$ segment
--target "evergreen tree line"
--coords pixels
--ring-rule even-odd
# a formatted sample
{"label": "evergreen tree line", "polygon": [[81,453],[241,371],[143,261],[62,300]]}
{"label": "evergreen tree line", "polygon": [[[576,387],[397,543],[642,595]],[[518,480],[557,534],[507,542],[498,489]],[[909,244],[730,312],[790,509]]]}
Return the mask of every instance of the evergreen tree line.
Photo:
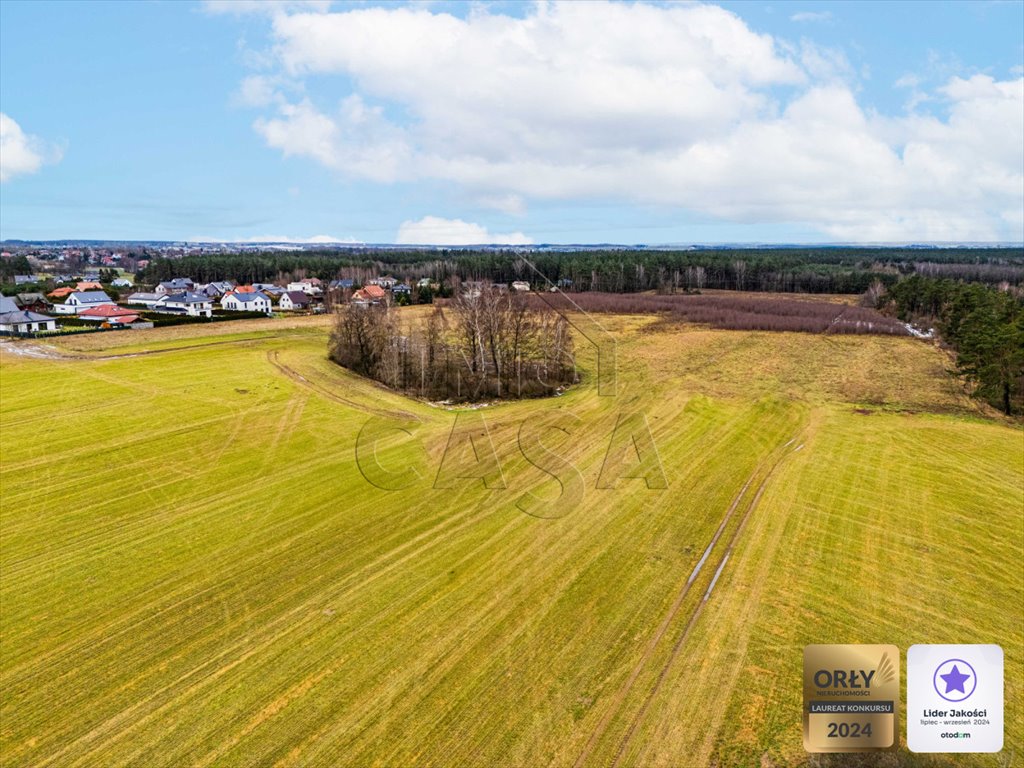
{"label": "evergreen tree line", "polygon": [[199,282],[230,279],[246,283],[315,277],[325,280],[350,277],[359,283],[388,272],[410,282],[426,277],[443,284],[452,278],[508,283],[522,279],[539,288],[552,283],[567,291],[598,291],[624,293],[653,290],[668,293],[717,289],[771,292],[833,293],[864,293],[875,280],[889,286],[906,274],[923,273],[957,279],[1016,285],[1024,284],[1024,253],[1018,248],[950,249],[816,248],[776,248],[770,249],[618,250],[543,251],[526,253],[513,250],[339,250],[192,255],[177,259],[155,258],[140,274],[140,282],[151,284],[184,274]]}
{"label": "evergreen tree line", "polygon": [[975,394],[1007,414],[1019,413],[1024,403],[1024,294],[1019,290],[999,289],[977,283],[970,283],[913,275],[891,286],[883,299],[903,320],[921,325],[933,325],[956,354],[957,367],[976,387]]}

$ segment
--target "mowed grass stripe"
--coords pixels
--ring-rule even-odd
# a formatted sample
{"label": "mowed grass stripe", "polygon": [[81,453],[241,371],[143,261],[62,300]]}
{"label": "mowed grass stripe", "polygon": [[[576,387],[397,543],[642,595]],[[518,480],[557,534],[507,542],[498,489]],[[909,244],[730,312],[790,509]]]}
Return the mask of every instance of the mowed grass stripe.
{"label": "mowed grass stripe", "polygon": [[[12,765],[254,765],[359,764],[571,765],[673,601],[743,482],[791,423],[809,416],[817,431],[767,487],[694,627],[670,665],[669,642],[660,643],[644,680],[667,670],[623,757],[623,765],[678,765],[681,757],[724,766],[805,761],[791,721],[800,704],[788,671],[807,635],[876,637],[937,625],[944,605],[930,590],[918,601],[917,578],[942,578],[944,563],[960,551],[975,559],[973,584],[986,598],[956,586],[954,632],[977,632],[1014,646],[1013,626],[980,615],[1020,601],[1019,563],[1020,430],[980,420],[950,397],[937,352],[915,341],[828,340],[804,335],[738,334],[650,327],[649,318],[601,318],[619,339],[619,398],[597,398],[592,353],[581,347],[585,382],[559,398],[483,408],[510,488],[492,492],[469,480],[448,491],[430,488],[456,415],[396,396],[335,368],[325,359],[322,333],[134,357],[52,362],[3,356],[0,582],[2,615],[0,751]],[[558,485],[522,458],[515,441],[520,422],[563,409],[585,421],[558,449],[581,465],[589,489],[583,506],[563,519],[537,520],[514,510],[515,497],[529,488],[550,498]],[[622,481],[616,491],[593,491],[616,417],[632,409],[646,413],[670,483],[669,491],[647,493],[640,480]],[[376,491],[357,474],[352,458],[355,435],[373,410],[411,412],[422,420],[414,441],[389,440],[388,466],[414,462],[425,481],[403,493]],[[105,450],[115,451],[122,431],[162,429],[168,441],[160,450],[139,442],[128,460],[65,440],[50,410],[55,392],[66,401],[67,426],[92,429]],[[712,577],[712,556],[665,637],[675,639]],[[1020,648],[1008,653],[1008,693],[1019,689]],[[305,388],[271,366],[267,352],[316,386]],[[83,483],[63,471],[87,453],[91,467]],[[886,415],[909,406],[948,410],[952,415]],[[1020,718],[1008,710],[1007,744],[1021,743]],[[881,598],[853,603],[844,583]],[[608,761],[611,737],[595,753],[594,762]],[[66,370],[57,387],[41,371]],[[159,401],[148,409],[128,408],[141,398]],[[159,344],[192,346],[185,335]],[[9,457],[23,463],[24,471],[7,471]],[[965,535],[951,548],[948,527]],[[872,415],[854,414],[867,397]],[[92,407],[114,392],[107,410]],[[804,586],[782,575],[806,575]]]}

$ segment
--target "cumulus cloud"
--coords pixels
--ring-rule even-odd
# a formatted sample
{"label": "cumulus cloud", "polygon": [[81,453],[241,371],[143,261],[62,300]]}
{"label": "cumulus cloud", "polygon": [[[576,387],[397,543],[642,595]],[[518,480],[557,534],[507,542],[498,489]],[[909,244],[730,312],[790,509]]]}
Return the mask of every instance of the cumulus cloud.
{"label": "cumulus cloud", "polygon": [[0,113],[0,182],[6,182],[17,176],[35,173],[46,163],[57,163],[61,158],[64,152],[60,147],[24,132],[16,121],[4,113]]}
{"label": "cumulus cloud", "polygon": [[447,182],[480,204],[519,214],[533,201],[598,199],[666,205],[746,223],[800,222],[842,239],[1021,239],[1023,81],[952,77],[927,97],[943,103],[943,119],[912,114],[890,117],[863,110],[856,99],[856,76],[842,53],[802,41],[798,48],[753,31],[736,15],[712,5],[662,6],[597,3],[540,3],[521,19],[477,8],[464,19],[418,7],[359,8],[327,13],[280,12],[271,20],[278,77],[295,80],[316,76],[319,92],[335,76],[339,92],[335,103],[251,85],[253,100],[267,105],[253,128],[285,156],[308,157],[347,176],[386,183],[428,180]]}
{"label": "cumulus cloud", "polygon": [[426,216],[417,221],[406,221],[401,224],[395,239],[396,244],[417,245],[470,245],[493,244],[528,245],[533,242],[531,238],[520,232],[504,233],[490,233],[485,227],[458,219],[446,219],[433,216]]}

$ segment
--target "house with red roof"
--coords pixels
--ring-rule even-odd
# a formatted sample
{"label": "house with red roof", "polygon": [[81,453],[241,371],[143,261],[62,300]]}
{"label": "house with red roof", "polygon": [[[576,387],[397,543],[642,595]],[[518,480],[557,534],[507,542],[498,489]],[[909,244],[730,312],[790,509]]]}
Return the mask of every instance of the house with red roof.
{"label": "house with red roof", "polygon": [[137,322],[141,319],[136,312],[110,304],[91,307],[80,312],[77,316],[85,320],[95,321],[112,325],[125,325]]}

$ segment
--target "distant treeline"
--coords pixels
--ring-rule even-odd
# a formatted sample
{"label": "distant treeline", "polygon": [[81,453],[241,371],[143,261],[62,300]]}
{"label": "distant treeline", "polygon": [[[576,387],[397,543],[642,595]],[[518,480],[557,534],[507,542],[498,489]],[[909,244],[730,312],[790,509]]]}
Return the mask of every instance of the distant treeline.
{"label": "distant treeline", "polygon": [[200,282],[229,279],[245,283],[266,282],[284,278],[315,277],[325,280],[350,277],[360,283],[387,272],[407,281],[427,277],[442,283],[451,278],[507,283],[523,279],[537,287],[552,283],[567,291],[596,291],[624,293],[654,290],[665,293],[718,289],[775,292],[830,293],[864,293],[875,280],[890,286],[901,276],[918,273],[997,284],[1005,282],[1015,286],[1024,283],[1024,250],[1017,248],[947,248],[943,249],[818,247],[812,248],[653,250],[587,250],[560,252],[540,252],[451,250],[423,251],[338,250],[196,255],[176,259],[154,258],[142,272],[140,282],[153,283],[184,275]]}
{"label": "distant treeline", "polygon": [[955,351],[958,370],[976,385],[975,394],[1009,414],[1020,412],[1024,395],[1024,295],[1018,290],[1001,290],[978,283],[968,283],[945,279],[936,279],[913,275],[891,286],[883,300],[904,320],[925,325],[935,325],[943,340]]}

